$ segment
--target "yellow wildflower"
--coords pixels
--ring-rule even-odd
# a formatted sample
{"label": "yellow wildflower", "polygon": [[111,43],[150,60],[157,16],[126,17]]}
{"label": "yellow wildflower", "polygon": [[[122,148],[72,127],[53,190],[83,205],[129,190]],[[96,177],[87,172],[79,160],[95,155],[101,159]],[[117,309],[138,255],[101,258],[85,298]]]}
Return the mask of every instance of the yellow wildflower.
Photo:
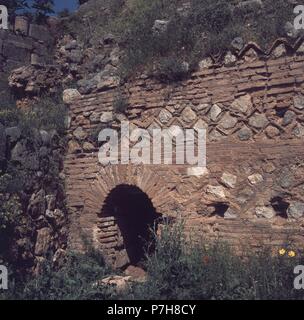
{"label": "yellow wildflower", "polygon": [[282,256],[286,254],[286,250],[282,248],[282,249],[279,250],[279,254]]}
{"label": "yellow wildflower", "polygon": [[297,254],[293,251],[289,251],[288,254],[289,257],[295,257],[296,255]]}

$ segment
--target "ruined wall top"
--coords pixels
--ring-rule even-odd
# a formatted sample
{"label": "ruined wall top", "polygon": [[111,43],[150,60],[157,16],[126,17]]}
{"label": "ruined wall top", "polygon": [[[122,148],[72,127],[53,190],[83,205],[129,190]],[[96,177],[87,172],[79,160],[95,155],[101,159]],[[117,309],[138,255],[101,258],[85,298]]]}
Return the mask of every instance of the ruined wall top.
{"label": "ruined wall top", "polygon": [[8,30],[0,29],[0,74],[7,74],[14,69],[29,64],[37,65],[51,63],[52,59],[52,53],[54,46],[54,41],[58,26],[58,21],[55,17],[50,17],[45,25],[32,24],[26,16],[17,16],[12,24],[10,24]]}

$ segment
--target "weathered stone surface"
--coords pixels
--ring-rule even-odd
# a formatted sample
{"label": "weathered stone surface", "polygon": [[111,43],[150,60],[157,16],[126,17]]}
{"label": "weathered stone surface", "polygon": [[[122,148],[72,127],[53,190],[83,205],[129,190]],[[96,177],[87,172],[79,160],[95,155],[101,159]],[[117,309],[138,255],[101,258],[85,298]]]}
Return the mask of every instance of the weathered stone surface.
{"label": "weathered stone surface", "polygon": [[74,140],[70,140],[68,144],[68,152],[71,154],[76,153],[82,150],[81,149],[81,148],[78,142]]}
{"label": "weathered stone surface", "polygon": [[194,176],[198,177],[208,175],[209,173],[208,169],[203,167],[192,167],[187,169],[187,174],[190,176]]}
{"label": "weathered stone surface", "polygon": [[235,111],[237,111],[242,113],[246,113],[252,108],[252,104],[251,95],[250,97],[249,93],[238,98],[231,104],[231,108]]}
{"label": "weathered stone surface", "polygon": [[293,219],[297,220],[302,218],[304,215],[304,203],[302,202],[296,201],[298,202],[292,202],[288,208],[287,210],[287,214],[289,219]]}
{"label": "weathered stone surface", "polygon": [[302,95],[298,95],[294,97],[294,104],[295,108],[300,109],[298,110],[303,110],[304,108],[304,96]]}
{"label": "weathered stone surface", "polygon": [[224,58],[224,65],[229,66],[234,65],[237,60],[236,56],[229,51],[229,53],[228,51]]}
{"label": "weathered stone surface", "polygon": [[193,127],[194,129],[198,131],[200,129],[208,129],[208,125],[204,120],[200,119],[199,119]]}
{"label": "weathered stone surface", "polygon": [[64,47],[66,50],[72,50],[77,48],[78,46],[77,41],[75,40],[71,40],[71,41],[67,43]]}
{"label": "weathered stone surface", "polygon": [[[20,139],[21,135],[21,131],[19,127],[9,127],[11,128],[6,128],[5,131],[6,135],[10,141],[11,143],[15,143],[16,142]],[[4,137],[3,140],[4,142]]]}
{"label": "weathered stone surface", "polygon": [[299,125],[295,127],[292,132],[293,132],[293,133],[296,137],[300,138],[304,137],[304,127],[300,125]]}
{"label": "weathered stone surface", "polygon": [[299,34],[299,30],[297,30],[294,28],[294,24],[288,21],[288,23],[287,21],[284,27],[285,32],[287,36],[293,39],[296,39],[297,38]]}
{"label": "weathered stone surface", "polygon": [[30,199],[27,211],[31,217],[36,218],[46,211],[46,206],[45,191],[42,189],[37,192],[38,193],[33,193]]}
{"label": "weathered stone surface", "polygon": [[48,252],[50,248],[52,237],[52,232],[50,228],[44,228],[37,231],[37,238],[35,248],[35,254],[38,256],[45,256]]}
{"label": "weathered stone surface", "polygon": [[26,159],[28,155],[28,151],[26,147],[25,142],[18,142],[13,149],[11,153],[11,158],[14,162],[15,161],[23,163]]}
{"label": "weathered stone surface", "polygon": [[81,128],[83,127],[79,127],[73,132],[75,133],[73,133],[75,137],[79,140],[83,140],[87,137],[87,133]]}
{"label": "weathered stone surface", "polygon": [[280,130],[277,128],[273,126],[269,126],[265,129],[267,130],[265,131],[267,136],[272,139],[272,138],[276,137],[280,135]]}
{"label": "weathered stone surface", "polygon": [[102,285],[107,286],[114,287],[117,293],[125,293],[129,288],[130,283],[131,279],[131,276],[111,276],[101,280],[98,284],[98,285]]}
{"label": "weathered stone surface", "polygon": [[234,220],[238,218],[238,215],[237,214],[233,209],[229,208],[224,214],[224,219],[229,220]]}
{"label": "weathered stone surface", "polygon": [[87,94],[91,92],[95,89],[97,88],[98,81],[95,79],[82,79],[77,82],[77,83],[79,91],[82,94]]}
{"label": "weathered stone surface", "polygon": [[221,178],[222,183],[226,186],[230,188],[235,188],[237,181],[237,176],[234,175],[227,172],[224,172]]}
{"label": "weathered stone surface", "polygon": [[252,136],[252,132],[249,128],[245,126],[246,127],[244,127],[238,132],[238,136],[241,141],[246,141],[250,140],[250,139]]}
{"label": "weathered stone surface", "polygon": [[120,82],[120,78],[116,76],[110,76],[106,77],[103,77],[97,84],[97,88],[100,90],[104,90],[109,88],[113,88],[118,86]]}
{"label": "weathered stone surface", "polygon": [[55,140],[57,136],[58,138],[58,134],[56,130],[47,131],[45,130],[39,130],[39,134],[41,138],[42,144],[45,146],[49,146],[53,141],[54,138]]}
{"label": "weathered stone surface", "polygon": [[233,117],[229,114],[228,113],[221,119],[220,124],[223,129],[227,129],[225,130],[231,129],[235,127],[237,123],[237,118]]}
{"label": "weathered stone surface", "polygon": [[31,55],[31,59],[30,61],[31,65],[36,66],[44,65],[45,64],[45,60],[44,57],[41,56],[35,53],[32,53]]}
{"label": "weathered stone surface", "polygon": [[53,263],[56,267],[60,267],[64,265],[66,258],[67,254],[66,251],[60,248],[60,249],[57,250],[54,254],[52,261]]}
{"label": "weathered stone surface", "polygon": [[213,197],[220,199],[225,199],[226,197],[225,189],[224,188],[220,186],[216,186],[208,185],[206,189],[207,194],[211,195]]}
{"label": "weathered stone surface", "polygon": [[83,144],[83,150],[86,151],[91,151],[95,149],[94,145],[92,143],[86,142]]}
{"label": "weathered stone surface", "polygon": [[51,40],[50,34],[45,26],[41,25],[31,24],[29,30],[29,36],[37,40],[41,40],[42,41],[47,42]]}
{"label": "weathered stone surface", "polygon": [[109,123],[113,121],[113,112],[103,112],[101,116],[100,117],[100,122],[103,123]]}
{"label": "weathered stone surface", "polygon": [[201,104],[194,106],[194,109],[197,111],[203,111],[205,112],[208,108],[209,110],[210,105],[207,103],[201,103]]}
{"label": "weathered stone surface", "polygon": [[290,168],[286,167],[287,168],[283,168],[280,172],[280,174],[277,179],[278,183],[282,188],[287,189],[291,188],[295,182],[294,176],[292,170],[291,172]]}
{"label": "weathered stone surface", "polygon": [[260,183],[264,181],[262,180],[264,180],[262,175],[260,174],[252,174],[254,175],[250,175],[248,178],[249,182],[253,185],[259,184]]}
{"label": "weathered stone surface", "polygon": [[20,33],[26,36],[28,34],[29,22],[29,18],[25,16],[16,16],[15,21],[15,31],[18,33]]}
{"label": "weathered stone surface", "polygon": [[62,227],[64,224],[66,222],[64,213],[59,209],[55,209],[54,211],[50,210],[47,210],[46,212],[46,216],[49,221],[57,227]]}
{"label": "weathered stone surface", "polygon": [[188,107],[185,108],[182,113],[182,118],[185,123],[191,123],[197,118],[196,114],[192,109],[192,108],[188,106]]}
{"label": "weathered stone surface", "polygon": [[65,89],[63,93],[63,99],[64,103],[69,104],[73,103],[76,100],[81,98],[81,95],[77,89]]}
{"label": "weathered stone surface", "polygon": [[101,115],[99,114],[101,113],[93,112],[92,113],[90,116],[90,121],[93,123],[99,123]]}
{"label": "weathered stone surface", "polygon": [[126,276],[130,276],[132,281],[139,282],[145,282],[147,279],[147,273],[142,269],[138,267],[130,265],[124,272]]}
{"label": "weathered stone surface", "polygon": [[158,117],[160,122],[163,124],[167,124],[172,118],[173,117],[171,113],[168,110],[164,109],[162,109]]}
{"label": "weathered stone surface", "polygon": [[216,121],[219,116],[222,112],[222,109],[216,104],[214,105],[213,105],[209,113],[209,115],[212,121]]}
{"label": "weathered stone surface", "polygon": [[289,110],[285,113],[282,124],[283,126],[287,126],[287,125],[291,124],[296,117],[296,115],[293,111]]}
{"label": "weathered stone surface", "polygon": [[68,55],[69,56],[67,56],[70,62],[73,63],[80,64],[83,58],[83,55],[81,51],[82,50],[76,49],[72,50],[71,51]]}
{"label": "weathered stone surface", "polygon": [[211,58],[207,58],[202,60],[199,62],[199,69],[201,70],[209,68],[213,66],[213,64],[214,64],[212,59]]}
{"label": "weathered stone surface", "polygon": [[255,210],[255,212],[258,218],[259,217],[269,219],[271,219],[275,217],[276,215],[276,213],[272,207],[267,207],[263,206],[261,207],[257,207]]}
{"label": "weathered stone surface", "polygon": [[115,267],[118,268],[122,268],[129,264],[130,264],[130,260],[126,250],[121,250],[123,251],[118,252],[116,256],[115,263]]}
{"label": "weathered stone surface", "polygon": [[219,141],[223,138],[223,134],[217,130],[213,130],[208,136],[210,141]]}
{"label": "weathered stone surface", "polygon": [[243,38],[239,37],[237,37],[233,39],[231,43],[231,47],[236,50],[240,51],[244,46],[244,42]]}
{"label": "weathered stone surface", "polygon": [[155,35],[160,35],[167,31],[168,27],[168,26],[170,22],[169,20],[155,20],[152,30]]}
{"label": "weathered stone surface", "polygon": [[45,197],[47,205],[47,210],[55,210],[56,204],[56,196],[54,195],[48,195]]}
{"label": "weathered stone surface", "polygon": [[260,114],[256,113],[256,114],[252,116],[249,120],[249,125],[255,128],[256,129],[263,129],[269,122],[267,118],[264,114]]}
{"label": "weathered stone surface", "polygon": [[286,49],[285,45],[282,44],[280,45],[273,50],[272,54],[275,58],[279,58],[285,55],[286,55]]}

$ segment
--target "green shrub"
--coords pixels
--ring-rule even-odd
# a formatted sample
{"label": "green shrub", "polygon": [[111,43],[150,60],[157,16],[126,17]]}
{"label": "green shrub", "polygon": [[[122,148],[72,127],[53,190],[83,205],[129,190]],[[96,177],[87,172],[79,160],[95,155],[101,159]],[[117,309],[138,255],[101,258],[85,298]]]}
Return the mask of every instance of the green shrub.
{"label": "green shrub", "polygon": [[247,250],[242,256],[238,255],[225,243],[218,241],[201,244],[193,244],[183,238],[184,230],[181,224],[163,227],[161,237],[156,239],[156,245],[155,252],[147,257],[146,266],[148,277],[146,282],[132,285],[129,291],[117,293],[112,287],[97,286],[98,281],[114,273],[104,262],[102,256],[92,249],[86,254],[69,253],[64,264],[59,270],[52,268],[50,262],[45,262],[40,276],[30,277],[24,282],[12,281],[10,289],[5,295],[0,295],[0,299],[78,300],[129,299],[150,300],[154,299],[171,300],[177,299],[190,300],[236,300],[251,299],[255,300],[266,299],[304,299],[303,291],[293,289],[294,276],[293,271],[295,266],[304,263],[300,256],[292,258],[286,254],[283,256],[275,255],[268,249],[258,253],[254,253]]}
{"label": "green shrub", "polygon": [[63,103],[59,97],[52,97],[44,96],[39,99],[28,111],[24,112],[20,118],[20,124],[23,129],[29,131],[34,128],[39,129],[50,130],[55,129],[61,135],[65,134],[66,126],[66,121],[67,111],[66,107]]}
{"label": "green shrub", "polygon": [[[133,75],[137,72],[144,70],[150,71],[159,68],[159,73],[163,76],[165,71],[169,72],[165,80],[172,78],[171,72],[174,67],[164,67],[164,62],[168,63],[172,59],[176,61],[187,61],[192,68],[204,57],[211,54],[216,55],[229,48],[232,40],[236,37],[242,37],[244,42],[255,41],[263,47],[269,47],[275,39],[284,35],[284,26],[287,21],[292,21],[293,13],[293,5],[286,0],[278,0],[274,6],[272,0],[265,0],[262,7],[256,4],[239,7],[234,6],[241,1],[211,0],[190,0],[190,8],[185,8],[183,12],[179,10],[185,2],[181,0],[155,0],[151,1],[141,0],[124,1],[120,0],[96,0],[90,2],[82,9],[70,18],[66,25],[66,30],[77,36],[86,43],[97,46],[101,38],[108,33],[113,33],[119,41],[121,47],[124,51],[124,56],[120,68],[121,75],[128,77]],[[165,20],[169,21],[167,29],[159,34],[152,32],[155,20]]]}
{"label": "green shrub", "polygon": [[12,281],[9,291],[0,297],[0,299],[35,300],[101,300],[114,298],[115,294],[112,288],[106,288],[97,284],[97,282],[106,276],[111,274],[111,270],[105,264],[101,256],[92,251],[86,254],[68,253],[64,266],[58,270],[54,269],[51,261],[46,261],[42,266],[40,275],[30,278],[23,283],[18,281]]}
{"label": "green shrub", "polygon": [[12,94],[11,96],[9,89],[7,93],[1,92],[0,111],[0,122],[5,126],[20,126],[24,132],[29,133],[36,129],[50,130],[55,129],[60,135],[64,135],[66,128],[67,109],[59,96],[52,97],[46,96],[40,97],[38,101],[32,105],[29,109],[21,110],[16,107],[16,102]]}
{"label": "green shrub", "polygon": [[13,95],[10,91],[10,89],[8,85],[7,76],[3,75],[0,80],[0,98],[1,96],[0,103],[0,123],[4,125],[5,126],[10,125],[14,125],[18,122],[19,114],[19,113],[16,107],[16,101]]}
{"label": "green shrub", "polygon": [[210,300],[271,299],[304,299],[303,293],[293,289],[294,274],[293,269],[296,265],[301,264],[300,258],[294,258],[275,256],[267,249],[260,253],[244,252],[243,256],[236,255],[230,247],[224,243],[217,242],[192,245],[182,237],[182,226],[178,225],[174,227],[166,226],[162,232],[162,236],[156,240],[156,249],[154,254],[147,258],[147,264],[148,278],[147,282],[133,287],[133,291],[130,297],[137,299],[179,299]]}
{"label": "green shrub", "polygon": [[163,81],[177,81],[182,80],[187,77],[190,73],[190,68],[188,63],[184,61],[182,61],[177,58],[173,57],[168,57],[170,58],[165,58],[161,59],[156,69],[155,75]]}
{"label": "green shrub", "polygon": [[13,238],[14,230],[17,224],[21,222],[22,217],[22,213],[20,200],[18,196],[14,195],[8,196],[10,195],[5,195],[0,193],[0,240],[1,238],[0,245],[0,259],[6,258],[8,253],[7,251]]}
{"label": "green shrub", "polygon": [[[16,223],[20,217],[21,211],[21,207],[19,198],[16,196],[7,197],[2,194],[0,194],[0,232],[8,229],[15,225]],[[2,236],[1,239],[3,239]]]}
{"label": "green shrub", "polygon": [[121,92],[118,92],[116,96],[115,97],[113,105],[115,113],[124,113],[126,112],[128,107],[128,103],[127,99],[123,96]]}

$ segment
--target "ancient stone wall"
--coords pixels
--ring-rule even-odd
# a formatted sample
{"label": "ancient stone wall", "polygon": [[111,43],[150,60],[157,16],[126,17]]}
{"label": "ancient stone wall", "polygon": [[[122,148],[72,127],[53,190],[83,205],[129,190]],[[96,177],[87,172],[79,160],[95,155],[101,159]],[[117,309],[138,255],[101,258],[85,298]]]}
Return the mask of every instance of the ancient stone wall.
{"label": "ancient stone wall", "polygon": [[[70,237],[70,246],[81,250],[83,235],[89,237],[97,248],[101,249],[117,267],[128,264],[128,255],[124,246],[124,239],[114,211],[104,213],[104,209],[113,190],[122,185],[136,186],[148,196],[157,212],[164,217],[176,218],[180,217],[185,220],[187,233],[194,239],[222,239],[237,247],[241,245],[256,247],[266,244],[276,248],[286,242],[303,244],[304,182],[303,152],[304,126],[304,45],[301,40],[292,47],[281,41],[277,41],[268,53],[263,53],[255,44],[249,44],[237,57],[228,51],[220,64],[209,58],[201,62],[199,71],[195,72],[189,79],[171,84],[164,84],[144,76],[128,83],[117,91],[115,78],[99,85],[99,92],[74,98],[70,103],[69,150],[65,160],[67,203],[71,216]],[[186,128],[207,128],[207,170],[201,175],[195,175],[197,170],[185,165],[115,165],[103,167],[98,161],[98,145],[92,137],[103,126],[118,126],[120,121],[126,119],[123,114],[113,115],[118,96],[128,102],[128,118],[134,128],[167,128],[175,124]]]}
{"label": "ancient stone wall", "polygon": [[39,25],[30,23],[26,17],[16,17],[15,23],[7,30],[0,29],[0,77],[9,74],[12,70],[22,66],[31,64],[34,65],[43,65],[51,62],[54,45],[54,37],[53,37],[55,29],[54,24],[52,27],[52,21],[50,21],[49,25]]}
{"label": "ancient stone wall", "polygon": [[34,129],[31,133],[21,125],[12,127],[0,124],[0,166],[1,170],[0,189],[0,208],[9,215],[10,223],[14,225],[14,232],[7,236],[4,229],[1,234],[1,254],[5,260],[12,264],[20,272],[34,270],[38,271],[44,261],[48,256],[52,256],[55,263],[62,259],[65,252],[67,240],[67,220],[64,202],[65,197],[62,174],[63,164],[63,157],[65,150],[64,142],[55,130],[46,131]]}

